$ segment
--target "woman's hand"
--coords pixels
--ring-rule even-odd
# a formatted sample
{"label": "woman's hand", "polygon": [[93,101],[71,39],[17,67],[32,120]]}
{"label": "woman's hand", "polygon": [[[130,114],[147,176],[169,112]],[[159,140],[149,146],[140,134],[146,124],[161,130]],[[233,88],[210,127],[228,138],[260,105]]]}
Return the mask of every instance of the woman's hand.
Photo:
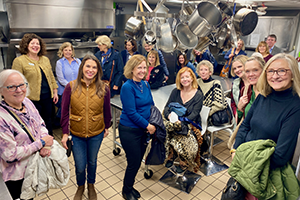
{"label": "woman's hand", "polygon": [[242,111],[243,112],[245,107],[248,103],[248,99],[247,95],[245,95],[241,97],[238,103],[238,110]]}
{"label": "woman's hand", "polygon": [[53,102],[56,104],[58,101],[57,89],[53,89]]}
{"label": "woman's hand", "polygon": [[109,133],[108,129],[105,129],[104,134],[104,138],[107,137]]}
{"label": "woman's hand", "polygon": [[47,135],[42,138],[41,139],[45,141],[45,146],[52,146],[53,144],[53,136]]}
{"label": "woman's hand", "polygon": [[118,90],[118,86],[114,85],[113,88],[113,90]]}
{"label": "woman's hand", "polygon": [[40,151],[40,155],[43,157],[48,156],[48,158],[51,154],[51,150],[47,148],[42,148]]}
{"label": "woman's hand", "polygon": [[231,58],[235,56],[235,54],[231,54],[230,53],[229,58]]}
{"label": "woman's hand", "polygon": [[67,144],[66,145],[68,138],[69,135],[67,134],[63,134],[63,137],[61,141],[64,148],[67,149],[68,149]]}
{"label": "woman's hand", "polygon": [[235,152],[231,154],[232,160],[234,158],[235,154]]}
{"label": "woman's hand", "polygon": [[154,134],[156,130],[156,127],[153,125],[149,123],[147,127],[147,129],[150,134]]}

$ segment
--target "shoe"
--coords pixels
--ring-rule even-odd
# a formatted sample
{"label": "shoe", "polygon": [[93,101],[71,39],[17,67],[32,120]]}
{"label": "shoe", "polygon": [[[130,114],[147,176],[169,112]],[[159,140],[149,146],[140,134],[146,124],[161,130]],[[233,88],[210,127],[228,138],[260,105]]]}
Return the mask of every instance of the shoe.
{"label": "shoe", "polygon": [[165,167],[169,168],[173,166],[174,161],[168,160],[167,161],[165,165]]}
{"label": "shoe", "polygon": [[138,200],[137,197],[134,196],[133,192],[127,193],[122,192],[122,195],[125,200]]}
{"label": "shoe", "polygon": [[82,196],[84,191],[84,185],[80,185],[82,186],[78,186],[78,187],[73,200],[82,200]]}
{"label": "shoe", "polygon": [[89,200],[97,200],[97,196],[94,186],[94,184],[92,184],[88,183],[88,196]]}
{"label": "shoe", "polygon": [[136,198],[140,198],[141,196],[139,192],[134,188],[132,189],[132,193]]}
{"label": "shoe", "polygon": [[176,166],[176,172],[180,174],[184,172],[186,170],[183,170],[180,166]]}

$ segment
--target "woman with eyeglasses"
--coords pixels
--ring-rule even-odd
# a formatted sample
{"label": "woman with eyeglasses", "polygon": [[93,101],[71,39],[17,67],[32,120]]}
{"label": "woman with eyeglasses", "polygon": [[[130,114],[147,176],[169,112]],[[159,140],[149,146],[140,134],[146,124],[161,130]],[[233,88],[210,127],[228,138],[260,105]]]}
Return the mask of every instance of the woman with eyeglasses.
{"label": "woman with eyeglasses", "polygon": [[[28,83],[23,74],[15,70],[8,69],[0,72],[0,153],[0,170],[2,173],[2,177],[13,199],[17,199],[20,198],[22,185],[24,180],[25,172],[29,159],[27,158],[38,151],[41,157],[50,156],[52,150],[44,148],[46,146],[52,146],[53,142],[53,136],[48,135],[48,131],[45,126],[44,122],[34,104],[26,97],[29,93]],[[18,123],[9,113],[8,110],[18,116],[35,138],[37,141],[32,142],[27,134]]]}
{"label": "woman with eyeglasses", "polygon": [[112,47],[111,40],[108,36],[104,35],[102,35],[97,38],[95,42],[97,43],[99,50],[99,51],[95,53],[95,55],[99,61],[100,61],[103,72],[102,80],[106,82],[106,84],[110,87],[111,97],[115,95],[120,93],[121,85],[122,85],[123,69],[124,65],[121,57],[119,53]]}
{"label": "woman with eyeglasses", "polygon": [[19,45],[20,45],[19,50],[22,55],[14,59],[12,66],[12,68],[21,72],[26,78],[29,82],[30,89],[31,93],[28,97],[34,104],[38,110],[45,123],[50,135],[52,135],[52,116],[53,102],[56,104],[58,101],[58,97],[57,90],[58,86],[55,79],[49,59],[45,56],[46,52],[46,46],[44,41],[40,37],[35,34],[31,33],[26,33],[23,37]]}
{"label": "woman with eyeglasses", "polygon": [[[270,173],[276,170],[283,170],[287,167],[286,164],[291,162],[296,146],[300,125],[299,121],[300,117],[300,73],[298,69],[298,65],[294,57],[288,54],[280,53],[272,57],[267,63],[259,78],[255,88],[259,93],[252,105],[245,119],[239,128],[233,150],[231,150],[232,154],[232,157],[237,157],[237,161],[243,158],[238,150],[241,144],[251,141],[258,140],[265,140],[269,139],[275,142],[274,152],[270,156]],[[283,179],[279,176],[273,183],[277,192],[276,194],[278,199],[290,199],[287,197],[281,197],[281,190],[278,189],[276,184],[284,182],[284,187],[289,186],[289,179]],[[260,199],[257,193],[265,194],[269,191],[261,191],[256,187],[248,191]],[[256,161],[266,157],[266,155],[261,157],[257,154],[257,156],[251,165],[256,165]],[[299,185],[296,183],[296,189],[292,192],[297,191],[299,197]],[[243,168],[239,169],[239,171],[245,172],[248,165]],[[292,177],[295,178],[294,173],[292,169]],[[255,78],[249,77],[250,82]],[[247,69],[247,61],[246,66],[246,73],[250,68]],[[262,177],[265,182],[266,177]],[[289,176],[286,173],[284,177]]]}

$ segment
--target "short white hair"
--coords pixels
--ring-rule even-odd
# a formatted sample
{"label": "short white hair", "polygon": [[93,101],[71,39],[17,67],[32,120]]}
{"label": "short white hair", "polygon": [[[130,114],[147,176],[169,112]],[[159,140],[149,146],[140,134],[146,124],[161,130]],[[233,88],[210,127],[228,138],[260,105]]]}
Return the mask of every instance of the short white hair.
{"label": "short white hair", "polygon": [[19,74],[22,78],[25,81],[23,82],[28,84],[26,95],[27,97],[30,94],[29,85],[27,80],[24,75],[20,72],[16,70],[12,69],[5,69],[7,70],[3,70],[0,74],[0,101],[2,101],[3,100],[2,95],[2,90],[5,82],[7,81],[8,77],[12,75],[13,74]]}

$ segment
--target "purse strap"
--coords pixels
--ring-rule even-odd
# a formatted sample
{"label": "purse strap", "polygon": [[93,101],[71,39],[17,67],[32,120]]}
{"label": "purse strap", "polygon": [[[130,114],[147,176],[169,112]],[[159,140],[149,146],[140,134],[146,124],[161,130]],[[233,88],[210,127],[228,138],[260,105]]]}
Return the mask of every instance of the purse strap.
{"label": "purse strap", "polygon": [[111,81],[112,75],[114,68],[115,61],[113,60],[112,66],[111,75],[110,73],[109,84]]}
{"label": "purse strap", "polygon": [[31,133],[28,128],[20,119],[17,115],[6,107],[1,104],[0,105],[1,106],[15,119],[21,127],[27,134],[32,142],[36,141],[35,140],[35,138]]}

